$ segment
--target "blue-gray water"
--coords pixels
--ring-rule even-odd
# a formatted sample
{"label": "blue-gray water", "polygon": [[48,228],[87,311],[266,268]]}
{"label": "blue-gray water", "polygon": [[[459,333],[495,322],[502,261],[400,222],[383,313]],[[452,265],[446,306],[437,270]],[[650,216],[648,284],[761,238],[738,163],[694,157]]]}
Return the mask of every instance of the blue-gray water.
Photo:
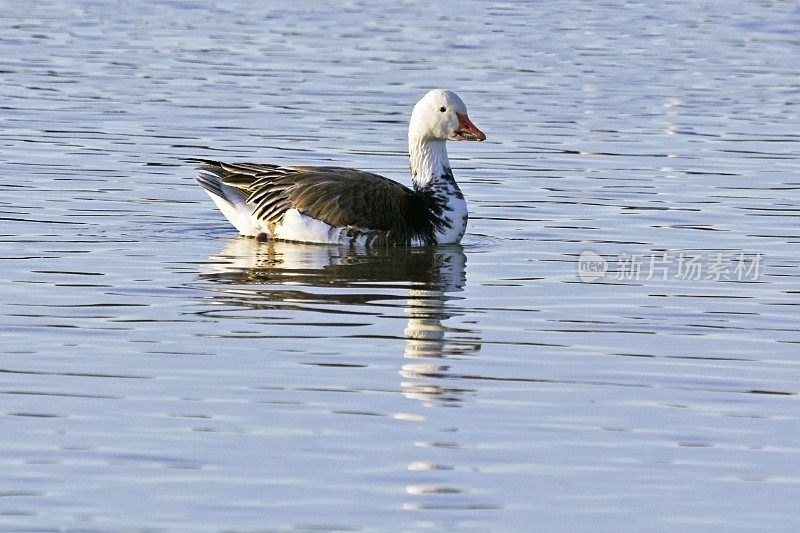
{"label": "blue-gray water", "polygon": [[[800,306],[800,101],[800,9],[795,2],[331,2],[0,2],[0,530],[201,530],[796,531],[800,526]],[[428,250],[351,251],[335,247],[257,243],[237,236],[192,179],[191,157],[359,167],[407,182],[406,125],[412,104],[437,85],[458,91],[487,142],[450,144],[451,160],[472,212],[463,246]]]}

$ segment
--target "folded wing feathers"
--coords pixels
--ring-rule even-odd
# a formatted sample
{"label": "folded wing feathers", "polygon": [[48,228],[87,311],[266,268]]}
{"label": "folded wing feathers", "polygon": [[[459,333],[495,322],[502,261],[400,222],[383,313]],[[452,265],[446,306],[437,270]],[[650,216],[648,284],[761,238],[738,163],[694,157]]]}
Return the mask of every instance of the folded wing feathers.
{"label": "folded wing feathers", "polygon": [[422,233],[431,223],[411,189],[379,175],[352,169],[333,167],[285,167],[268,164],[240,163],[225,163],[205,160],[199,171],[215,174],[226,184],[241,190],[248,202],[255,205],[254,216],[271,224],[279,224],[285,213],[292,208],[335,227],[347,227],[363,231],[385,233],[387,239],[398,242],[417,236],[425,240],[433,239],[432,234]]}

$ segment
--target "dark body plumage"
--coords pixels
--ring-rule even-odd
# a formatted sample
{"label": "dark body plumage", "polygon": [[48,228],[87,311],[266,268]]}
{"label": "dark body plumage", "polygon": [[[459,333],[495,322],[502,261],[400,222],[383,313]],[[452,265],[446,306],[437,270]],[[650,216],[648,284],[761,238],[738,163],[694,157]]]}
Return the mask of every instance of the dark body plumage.
{"label": "dark body plumage", "polygon": [[[403,245],[418,244],[431,245],[436,243],[436,232],[450,225],[443,215],[446,208],[446,197],[429,190],[415,190],[377,174],[342,167],[284,166],[249,163],[227,163],[209,160],[196,160],[203,163],[198,170],[197,182],[210,193],[222,198],[230,195],[225,186],[233,188],[253,209],[253,216],[266,224],[270,235],[274,235],[274,229],[282,223],[287,211],[295,208],[301,213],[330,225],[333,229],[344,228],[346,240],[371,245]],[[449,180],[455,183],[450,173]]]}

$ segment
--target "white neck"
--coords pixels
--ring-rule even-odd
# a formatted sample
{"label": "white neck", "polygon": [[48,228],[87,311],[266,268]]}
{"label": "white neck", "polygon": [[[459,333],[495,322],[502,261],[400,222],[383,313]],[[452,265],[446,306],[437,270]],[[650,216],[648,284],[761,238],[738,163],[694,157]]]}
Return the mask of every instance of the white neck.
{"label": "white neck", "polygon": [[447,173],[451,174],[451,170],[446,147],[446,141],[439,139],[427,139],[409,136],[409,155],[412,180],[415,189],[419,190],[433,184],[441,177]]}

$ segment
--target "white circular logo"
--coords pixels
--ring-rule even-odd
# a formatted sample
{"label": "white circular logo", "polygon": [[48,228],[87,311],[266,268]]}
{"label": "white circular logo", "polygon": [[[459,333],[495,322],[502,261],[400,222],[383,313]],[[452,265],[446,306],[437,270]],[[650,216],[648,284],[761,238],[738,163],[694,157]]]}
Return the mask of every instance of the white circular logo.
{"label": "white circular logo", "polygon": [[580,253],[578,264],[578,275],[581,281],[586,282],[590,282],[595,281],[603,277],[608,269],[608,264],[606,260],[598,254],[592,251],[586,250]]}

